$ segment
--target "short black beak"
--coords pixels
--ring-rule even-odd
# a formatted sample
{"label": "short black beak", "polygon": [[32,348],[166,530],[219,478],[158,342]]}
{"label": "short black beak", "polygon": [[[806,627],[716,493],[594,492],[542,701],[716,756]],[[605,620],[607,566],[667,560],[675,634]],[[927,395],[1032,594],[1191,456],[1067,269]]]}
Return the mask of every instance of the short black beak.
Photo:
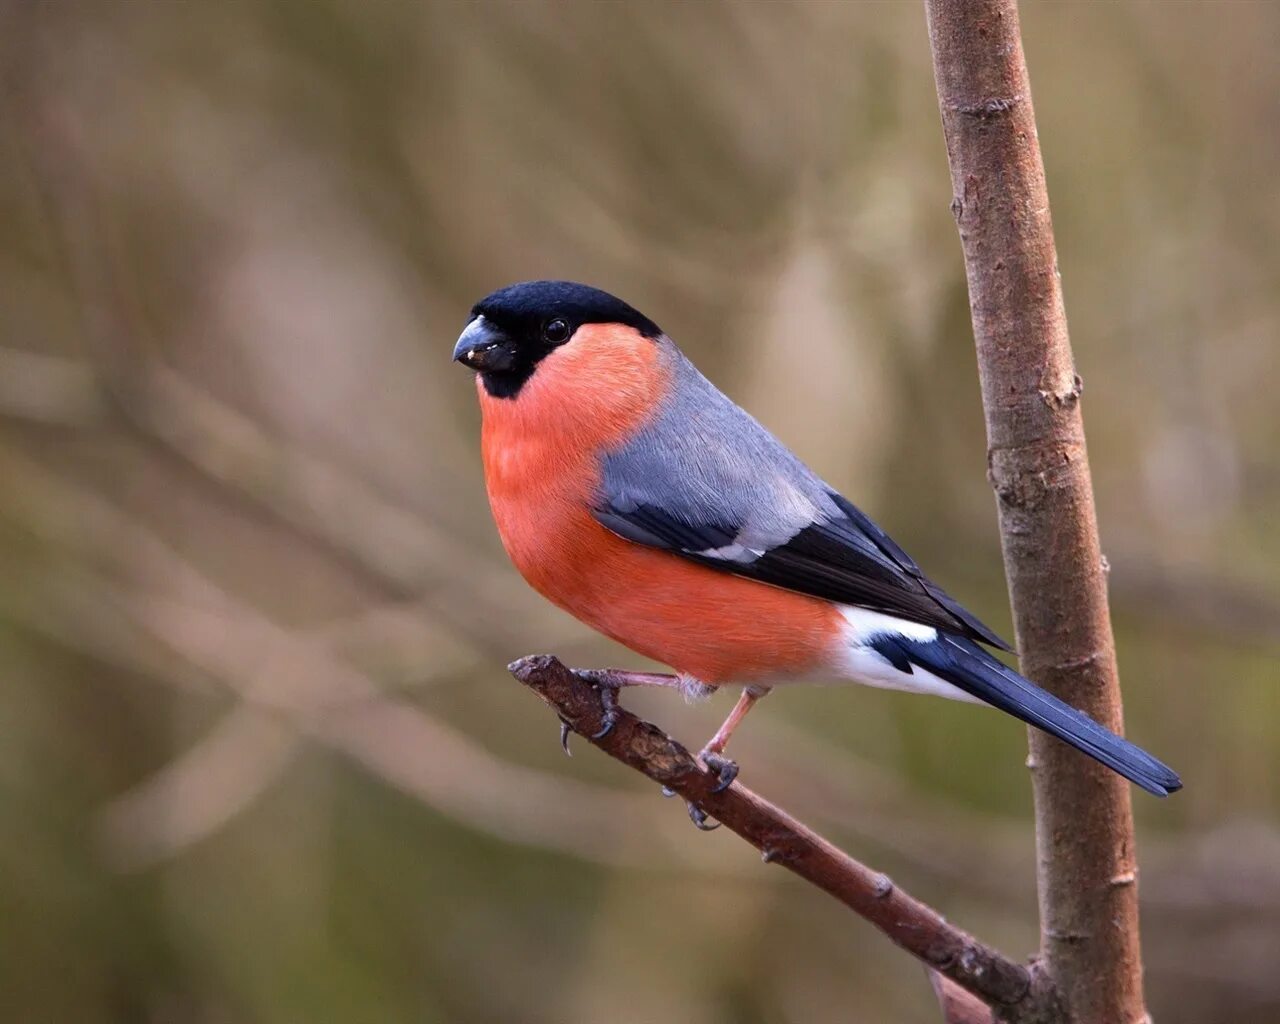
{"label": "short black beak", "polygon": [[514,344],[502,331],[480,315],[470,322],[459,337],[453,353],[453,359],[480,372],[502,372],[512,369],[515,364]]}

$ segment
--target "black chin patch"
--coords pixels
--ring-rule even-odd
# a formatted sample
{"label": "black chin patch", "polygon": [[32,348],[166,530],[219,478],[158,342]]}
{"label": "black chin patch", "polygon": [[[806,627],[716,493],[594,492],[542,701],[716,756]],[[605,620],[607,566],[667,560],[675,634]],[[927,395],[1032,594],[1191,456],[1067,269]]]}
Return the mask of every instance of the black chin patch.
{"label": "black chin patch", "polygon": [[532,375],[536,366],[536,362],[526,367],[500,374],[496,373],[483,373],[479,375],[483,386],[488,394],[493,397],[503,399],[514,398]]}
{"label": "black chin patch", "polygon": [[511,368],[503,371],[482,371],[479,376],[486,391],[491,397],[506,399],[515,398],[535,371],[539,363],[552,351],[560,346],[546,342],[536,335],[521,340],[514,350],[515,362]]}

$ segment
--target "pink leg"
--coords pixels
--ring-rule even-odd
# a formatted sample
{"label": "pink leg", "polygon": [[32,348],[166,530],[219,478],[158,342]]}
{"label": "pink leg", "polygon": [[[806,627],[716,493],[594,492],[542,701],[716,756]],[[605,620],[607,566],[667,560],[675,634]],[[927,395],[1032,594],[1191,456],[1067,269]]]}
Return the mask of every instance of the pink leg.
{"label": "pink leg", "polygon": [[613,668],[600,669],[575,669],[571,671],[580,679],[596,686],[617,690],[627,686],[663,686],[676,687],[680,686],[679,677],[671,674],[638,672]]}
{"label": "pink leg", "polygon": [[770,691],[766,688],[754,687],[746,687],[729,715],[703,750],[703,754],[722,754],[734,732],[755,704]]}
{"label": "pink leg", "polygon": [[[600,739],[613,730],[617,719],[617,692],[625,686],[663,686],[677,688],[684,688],[681,677],[669,674],[638,672],[613,668],[596,669],[572,669],[573,674],[579,679],[590,684],[598,690],[604,714],[603,728],[589,738]],[[568,743],[570,731],[568,723],[562,719],[560,737],[561,745],[566,754],[571,754]]]}
{"label": "pink leg", "polygon": [[730,786],[738,774],[738,764],[724,757],[723,753],[734,732],[748,713],[763,696],[770,692],[770,687],[748,686],[743,691],[738,701],[724,722],[701,752],[700,757],[707,766],[719,774],[719,780],[714,790],[719,793]]}

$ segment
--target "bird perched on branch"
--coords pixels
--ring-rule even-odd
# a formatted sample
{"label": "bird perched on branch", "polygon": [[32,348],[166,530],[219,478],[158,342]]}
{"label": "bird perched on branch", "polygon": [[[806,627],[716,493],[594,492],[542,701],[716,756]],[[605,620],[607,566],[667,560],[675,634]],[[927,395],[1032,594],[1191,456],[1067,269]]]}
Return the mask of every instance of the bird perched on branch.
{"label": "bird perched on branch", "polygon": [[738,767],[723,755],[731,734],[757,700],[775,686],[817,675],[992,705],[1072,745],[1153,794],[1164,796],[1182,786],[1175,771],[1019,675],[983,648],[1011,648],[932,581],[886,533],[706,379],[654,322],[614,296],[582,284],[534,280],[500,289],[474,305],[453,357],[478,372],[484,470],[491,507],[505,548],[527,582],[558,606],[633,650],[676,669],[674,676],[608,669],[582,672],[607,698],[624,685],[668,685],[699,694],[730,683],[744,686],[742,697],[700,755],[725,788],[733,782]]}

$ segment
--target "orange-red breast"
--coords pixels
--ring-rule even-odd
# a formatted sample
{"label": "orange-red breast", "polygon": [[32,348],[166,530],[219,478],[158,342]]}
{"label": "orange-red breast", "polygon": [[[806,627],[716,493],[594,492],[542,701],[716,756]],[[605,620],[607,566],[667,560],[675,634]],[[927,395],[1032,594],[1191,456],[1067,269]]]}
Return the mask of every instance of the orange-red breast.
{"label": "orange-red breast", "polygon": [[[729,785],[737,768],[721,755],[730,735],[754,700],[774,686],[816,675],[991,704],[1069,743],[1152,793],[1163,796],[1182,785],[1172,769],[1006,667],[981,645],[1010,649],[1000,638],[926,577],[913,560],[859,509],[815,475],[759,423],[714,387],[651,320],[606,292],[571,282],[539,281],[509,285],[476,303],[453,358],[477,370],[486,485],[501,538],[518,571],[545,597],[609,637],[674,669],[685,692],[729,684],[745,685],[744,697],[703,754]],[[612,685],[663,680],[651,674],[615,672],[595,676]]]}

